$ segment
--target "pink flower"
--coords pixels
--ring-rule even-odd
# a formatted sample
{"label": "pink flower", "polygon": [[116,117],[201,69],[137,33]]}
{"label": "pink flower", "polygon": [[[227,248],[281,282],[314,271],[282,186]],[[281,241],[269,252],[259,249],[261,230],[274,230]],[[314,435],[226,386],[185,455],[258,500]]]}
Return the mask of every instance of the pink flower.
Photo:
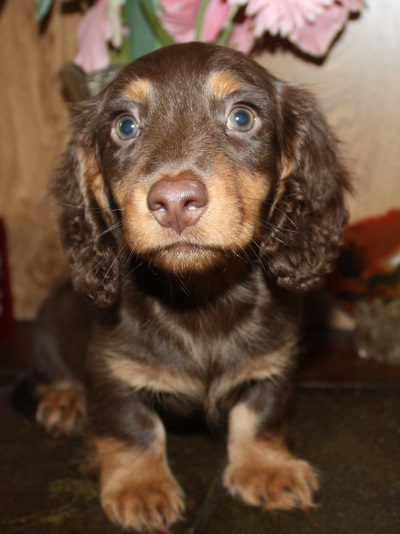
{"label": "pink flower", "polygon": [[229,39],[229,45],[242,52],[246,54],[250,53],[255,43],[254,22],[252,18],[248,17],[243,19],[243,21],[236,23],[234,27],[231,35]]}
{"label": "pink flower", "polygon": [[[195,39],[195,25],[201,3],[201,0],[160,0],[160,11],[157,16],[164,28],[179,42],[188,42]],[[209,4],[206,10],[204,18],[200,37],[202,41],[209,42],[216,40],[228,18],[232,7],[225,0],[210,0]]]}
{"label": "pink flower", "polygon": [[78,34],[79,50],[74,62],[79,66],[87,73],[91,73],[106,68],[110,65],[110,60],[108,46],[108,42],[112,41],[115,47],[121,46],[122,36],[122,27],[120,19],[120,9],[125,0],[97,0],[87,12],[83,18],[78,28]]}
{"label": "pink flower", "polygon": [[314,56],[323,56],[328,50],[330,45],[337,34],[346,24],[349,13],[360,11],[363,7],[363,0],[248,0],[228,0],[232,6],[246,5],[246,16],[253,18],[255,36],[260,38],[266,31],[272,35],[279,35],[286,38],[304,52]]}
{"label": "pink flower", "polygon": [[345,25],[348,18],[348,12],[344,7],[335,3],[331,6],[327,7],[314,23],[306,21],[302,26],[295,29],[290,35],[289,40],[305,53],[317,57],[321,57],[326,54],[334,38]]}

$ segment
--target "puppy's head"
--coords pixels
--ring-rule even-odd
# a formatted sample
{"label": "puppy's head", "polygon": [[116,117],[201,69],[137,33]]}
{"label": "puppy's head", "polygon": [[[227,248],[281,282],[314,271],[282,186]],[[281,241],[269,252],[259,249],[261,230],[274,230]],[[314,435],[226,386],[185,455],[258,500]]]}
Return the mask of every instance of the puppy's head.
{"label": "puppy's head", "polygon": [[134,257],[167,271],[177,273],[203,272],[227,263],[236,255],[247,261],[250,249],[256,250],[267,271],[284,287],[302,291],[318,283],[331,266],[346,216],[342,201],[347,179],[338,159],[334,140],[309,93],[277,80],[255,62],[232,50],[198,43],[163,48],[132,63],[97,97],[80,105],[74,112],[71,139],[54,182],[54,192],[62,207],[60,219],[61,238],[70,258],[75,286],[82,294],[104,307],[118,297],[121,260]]}

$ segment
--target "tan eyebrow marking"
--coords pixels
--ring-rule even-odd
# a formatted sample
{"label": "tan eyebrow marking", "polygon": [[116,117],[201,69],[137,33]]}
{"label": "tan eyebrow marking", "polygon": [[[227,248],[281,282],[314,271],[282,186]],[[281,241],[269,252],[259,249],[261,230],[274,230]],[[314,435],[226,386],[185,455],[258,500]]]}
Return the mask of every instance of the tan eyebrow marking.
{"label": "tan eyebrow marking", "polygon": [[151,88],[151,84],[149,80],[144,78],[134,80],[131,84],[127,86],[124,92],[125,96],[137,102],[141,102],[147,99],[150,93]]}
{"label": "tan eyebrow marking", "polygon": [[211,74],[208,83],[210,89],[215,96],[222,99],[230,94],[243,88],[243,86],[234,78],[228,73],[224,71],[219,71]]}

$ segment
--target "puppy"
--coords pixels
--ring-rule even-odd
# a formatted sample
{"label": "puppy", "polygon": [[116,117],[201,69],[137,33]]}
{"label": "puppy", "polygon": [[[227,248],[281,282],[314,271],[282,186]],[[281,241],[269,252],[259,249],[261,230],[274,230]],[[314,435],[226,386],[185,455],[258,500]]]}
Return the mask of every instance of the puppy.
{"label": "puppy", "polygon": [[227,464],[222,481],[228,492],[250,505],[270,509],[311,508],[318,485],[317,475],[308,463],[293,456],[286,447],[283,424],[295,362],[300,318],[300,294],[320,284],[334,264],[347,214],[343,203],[349,180],[338,156],[336,142],[309,92],[278,80],[252,60],[230,49],[199,43],[166,47],[129,64],[101,94],[73,109],[71,140],[53,182],[52,191],[59,206],[59,233],[70,262],[74,293],[65,287],[49,299],[40,315],[36,340],[38,392],[37,420],[50,432],[68,434],[84,425],[99,470],[102,506],[109,519],[126,530],[164,532],[181,517],[184,507],[183,492],[169,468],[166,453],[166,436],[160,413],[190,414],[201,410],[212,425],[227,421]]}

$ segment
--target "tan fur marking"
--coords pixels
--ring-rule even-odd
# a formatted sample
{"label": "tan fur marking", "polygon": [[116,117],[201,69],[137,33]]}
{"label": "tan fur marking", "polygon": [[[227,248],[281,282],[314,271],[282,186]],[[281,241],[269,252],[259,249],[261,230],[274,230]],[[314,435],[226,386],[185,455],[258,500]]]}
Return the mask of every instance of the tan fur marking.
{"label": "tan fur marking", "polygon": [[134,80],[125,90],[123,94],[127,97],[137,102],[143,102],[149,97],[151,89],[151,85],[150,81],[144,78]]}
{"label": "tan fur marking", "polygon": [[219,71],[211,74],[208,81],[209,88],[215,97],[222,99],[228,96],[232,93],[241,89],[242,85],[234,78],[228,73],[224,71]]}
{"label": "tan fur marking", "polygon": [[81,186],[84,193],[85,201],[87,205],[90,205],[89,195],[92,194],[95,200],[102,212],[106,220],[107,224],[112,225],[112,217],[109,204],[108,195],[105,188],[103,177],[98,166],[94,152],[91,150],[85,150],[81,149],[79,156],[80,161],[82,182]]}
{"label": "tan fur marking", "polygon": [[124,443],[112,438],[102,438],[95,441],[96,458],[95,462],[100,471],[101,501],[104,511],[110,520],[125,529],[131,529],[141,532],[166,532],[166,527],[180,519],[184,507],[182,491],[173,476],[167,463],[165,451],[165,431],[160,421],[156,418],[156,437],[150,449],[143,449]]}
{"label": "tan fur marking", "polygon": [[40,400],[36,413],[36,421],[49,433],[55,436],[68,436],[74,433],[81,433],[86,419],[86,404],[85,395],[83,389],[78,383],[67,380],[61,380],[45,386],[40,386],[38,389]]}
{"label": "tan fur marking", "polygon": [[253,230],[252,238],[256,238],[262,236],[265,230],[260,224],[261,222],[261,212],[263,204],[270,190],[270,183],[265,175],[252,175],[243,173],[240,177],[240,193],[243,200],[243,204],[245,211],[245,219],[246,225],[251,227]]}
{"label": "tan fur marking", "polygon": [[136,362],[131,360],[115,359],[111,359],[107,364],[112,375],[119,380],[138,390],[145,389],[158,392],[184,395],[199,400],[203,398],[204,392],[204,388],[202,382],[198,379],[180,374],[175,374],[161,368],[149,364]]}
{"label": "tan fur marking", "polygon": [[289,342],[275,352],[250,361],[249,364],[233,374],[227,374],[223,376],[221,380],[212,384],[211,390],[209,395],[208,402],[211,405],[215,404],[219,398],[221,398],[240,384],[254,380],[259,381],[270,379],[274,377],[282,375],[288,369],[290,358],[288,358],[292,353],[295,346],[295,342]]}
{"label": "tan fur marking", "polygon": [[[118,205],[123,209],[124,227],[127,241],[134,252],[145,254],[152,250],[152,261],[159,267],[184,272],[189,271],[200,272],[206,268],[224,261],[226,257],[214,250],[204,249],[200,253],[175,255],[169,250],[165,251],[166,246],[181,242],[200,246],[220,248],[224,250],[235,250],[247,247],[253,239],[258,238],[262,231],[260,220],[260,214],[263,203],[269,192],[270,182],[265,175],[254,175],[230,165],[222,155],[217,153],[210,155],[213,165],[204,181],[207,188],[209,199],[206,211],[195,225],[187,227],[181,236],[170,228],[160,226],[149,212],[147,204],[147,194],[151,184],[138,183],[140,165],[131,176],[114,187],[113,193]],[[153,254],[158,249],[161,253]],[[177,171],[177,175],[185,170]]]}
{"label": "tan fur marking", "polygon": [[294,172],[295,168],[295,164],[292,158],[288,158],[287,156],[284,156],[282,164],[281,174],[280,179],[284,180]]}
{"label": "tan fur marking", "polygon": [[249,505],[272,509],[290,510],[296,508],[306,509],[313,506],[313,494],[318,490],[318,480],[315,472],[308,463],[292,456],[286,446],[285,441],[282,435],[275,435],[268,438],[261,438],[256,435],[257,423],[257,414],[251,410],[246,404],[240,403],[230,412],[229,423],[228,452],[229,462],[224,474],[224,485],[233,496],[238,496]]}
{"label": "tan fur marking", "polygon": [[281,173],[274,201],[270,209],[270,217],[274,211],[276,206],[284,195],[286,190],[287,183],[287,178],[293,173],[295,169],[295,165],[293,160],[285,156],[283,159]]}

